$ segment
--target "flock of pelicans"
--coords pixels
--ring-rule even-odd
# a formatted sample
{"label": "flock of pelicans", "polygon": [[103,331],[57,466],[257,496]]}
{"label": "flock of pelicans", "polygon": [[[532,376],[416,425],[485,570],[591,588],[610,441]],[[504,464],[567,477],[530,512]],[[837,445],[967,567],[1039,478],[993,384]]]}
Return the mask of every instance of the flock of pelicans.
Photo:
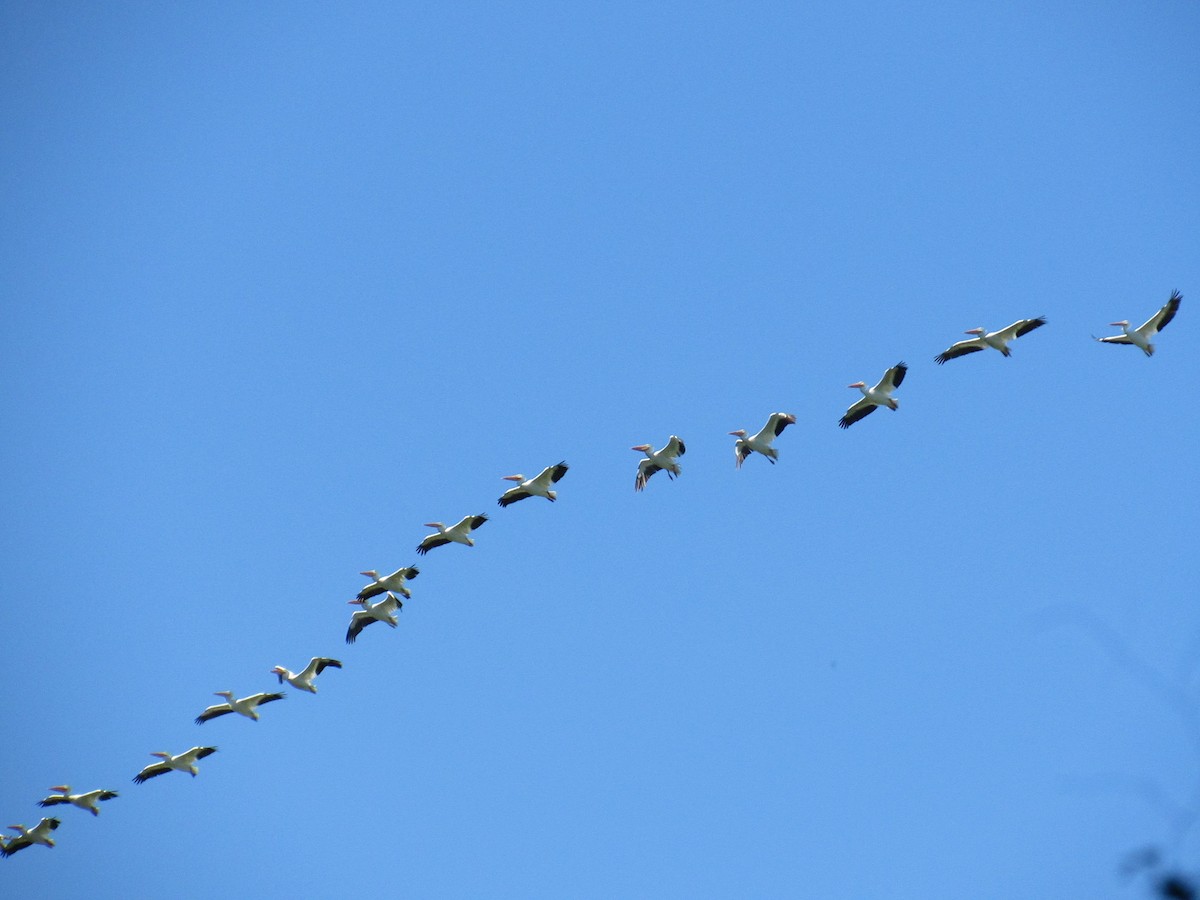
{"label": "flock of pelicans", "polygon": [[[352,615],[345,640],[352,645],[365,627],[380,621],[395,629],[402,600],[412,598],[406,583],[419,575],[418,567],[408,566],[381,577],[375,569],[361,572],[372,580],[348,603],[362,607]],[[965,332],[973,337],[956,343],[934,359],[938,364],[991,347],[1009,357],[1009,343],[1046,324],[1045,318],[1023,319],[992,333],[978,327]],[[898,403],[891,395],[903,382],[908,367],[902,362],[888,369],[873,388],[860,381],[848,386],[861,392],[863,396],[850,406],[837,424],[845,429],[883,406],[896,411]],[[1109,323],[1122,329],[1121,334],[1095,339],[1103,343],[1135,345],[1148,357],[1154,354],[1153,338],[1175,317],[1183,296],[1174,290],[1166,304],[1141,326],[1132,330],[1128,321]],[[733,431],[736,468],[754,452],[774,464],[779,455],[772,443],[796,417],[776,411],[759,432],[750,437],[745,430]],[[647,443],[630,448],[646,455],[638,464],[634,490],[641,491],[656,472],[665,471],[670,480],[682,473],[677,459],[686,453],[683,440],[672,434],[666,444],[656,451]],[[553,502],[558,496],[553,488],[568,471],[568,464],[561,462],[528,479],[519,474],[504,477],[517,483],[498,499],[502,508],[535,495]],[[217,752],[216,746],[196,746],[176,755],[161,751],[150,754],[159,760],[143,768],[132,780],[138,784],[174,771],[198,774],[197,762]],[[205,708],[195,719],[196,725],[233,713],[258,721],[260,706],[286,698],[283,692],[258,693],[239,699],[230,691],[216,693],[225,701]],[[425,537],[416,548],[418,555],[451,542],[474,546],[471,533],[489,519],[485,514],[467,516],[449,528],[439,521],[425,524],[437,531]],[[7,857],[36,843],[52,848],[55,842],[51,835],[61,824],[60,818],[42,818],[36,826],[10,825],[18,834],[6,842],[0,836],[0,855]],[[53,793],[38,802],[42,808],[68,804],[98,815],[100,802],[118,797],[116,790],[96,790],[75,794],[65,784],[52,787]],[[340,660],[316,656],[298,673],[276,665],[271,671],[280,682],[310,693],[318,692],[314,680],[328,667],[342,668]]]}

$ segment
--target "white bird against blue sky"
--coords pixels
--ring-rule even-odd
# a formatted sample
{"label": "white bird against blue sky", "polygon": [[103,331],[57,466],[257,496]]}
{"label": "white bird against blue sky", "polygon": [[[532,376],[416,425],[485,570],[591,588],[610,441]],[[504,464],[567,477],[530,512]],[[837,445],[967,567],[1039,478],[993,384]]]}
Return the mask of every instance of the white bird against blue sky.
{"label": "white bird against blue sky", "polygon": [[69,785],[59,785],[51,788],[54,793],[39,801],[38,806],[45,808],[62,804],[70,804],[89,811],[95,816],[99,814],[98,803],[118,797],[117,791],[99,789],[77,794],[71,794]]}
{"label": "white bird against blue sky", "polygon": [[489,519],[485,513],[472,516],[467,516],[448,528],[442,522],[433,522],[425,523],[425,527],[436,528],[438,533],[425,537],[415,549],[418,554],[424,555],[431,549],[454,542],[470,547],[474,547],[474,540],[469,535]]}
{"label": "white bird against blue sky", "polygon": [[670,481],[681,474],[681,468],[677,459],[686,453],[686,444],[676,435],[671,435],[665,445],[658,450],[654,450],[652,445],[643,443],[630,448],[645,454],[645,458],[640,460],[635,478],[635,491],[642,491],[652,476],[659,471],[665,471]]}
{"label": "white bird against blue sky", "polygon": [[970,329],[963,333],[974,335],[972,339],[955,343],[936,357],[935,361],[940,365],[950,360],[972,353],[981,351],[989,347],[998,351],[1005,357],[1011,356],[1011,351],[1008,345],[1014,340],[1046,324],[1045,316],[1031,319],[1023,319],[995,332],[988,332],[982,327]]}
{"label": "white bird against blue sky", "polygon": [[323,657],[315,657],[299,672],[293,672],[282,666],[276,666],[269,671],[276,675],[281,685],[285,681],[294,687],[312,693],[317,693],[317,688],[314,682],[316,677],[322,673],[326,667],[343,668],[342,662],[336,659]]}
{"label": "white bird against blue sky", "polygon": [[147,765],[133,779],[135,783],[139,784],[172,771],[186,772],[195,777],[198,773],[197,762],[216,752],[218,748],[214,746],[205,747],[195,746],[180,754],[173,755],[165,751],[157,751],[149,754],[159,758],[160,762]]}
{"label": "white bird against blue sky", "polygon": [[215,718],[234,713],[258,722],[260,717],[258,706],[285,699],[286,695],[278,692],[268,693],[258,693],[239,699],[230,691],[219,691],[214,695],[226,697],[226,702],[209,706],[195,718],[195,724],[202,724]]}
{"label": "white bird against blue sky", "polygon": [[557,498],[557,492],[550,487],[555,484],[568,472],[569,467],[564,460],[558,464],[544,468],[538,475],[528,480],[521,474],[504,476],[504,479],[519,482],[516,486],[505,491],[497,502],[503,508],[528,497],[537,496],[543,497],[554,503]]}
{"label": "white bird against blue sky", "polygon": [[790,425],[796,423],[796,416],[787,413],[777,412],[771,414],[762,429],[750,437],[744,429],[728,432],[739,439],[735,442],[735,467],[740,469],[745,459],[752,453],[758,453],[766,458],[773,465],[778,457],[778,451],[773,445],[774,439]]}
{"label": "white bird against blue sky", "polygon": [[1180,307],[1182,294],[1176,289],[1170,296],[1166,304],[1137,329],[1130,329],[1128,320],[1120,320],[1109,324],[1121,327],[1123,334],[1104,337],[1096,339],[1102,343],[1135,345],[1148,357],[1153,355],[1155,351],[1153,340],[1162,329],[1173,320]]}
{"label": "white bird against blue sky", "polygon": [[9,856],[36,843],[51,848],[55,846],[55,840],[49,835],[58,828],[62,821],[57,818],[43,818],[31,830],[20,824],[7,826],[11,829],[18,832],[18,836],[12,838],[6,843],[0,841],[0,856]]}
{"label": "white bird against blue sky", "polygon": [[873,412],[879,407],[884,406],[894,411],[898,409],[899,404],[892,396],[893,391],[901,385],[906,375],[908,367],[903,361],[887,369],[879,382],[869,389],[865,382],[861,381],[850,384],[848,388],[856,388],[863,394],[862,398],[850,406],[839,422],[839,427],[845,429]]}

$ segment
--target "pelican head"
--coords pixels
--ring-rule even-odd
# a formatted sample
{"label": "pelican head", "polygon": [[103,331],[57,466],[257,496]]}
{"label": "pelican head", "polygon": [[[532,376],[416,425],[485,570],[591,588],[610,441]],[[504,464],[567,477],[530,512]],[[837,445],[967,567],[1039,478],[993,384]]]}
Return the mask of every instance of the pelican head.
{"label": "pelican head", "polygon": [[167,752],[163,751],[157,751],[149,753],[150,755],[164,759],[168,759],[172,758],[171,754]]}
{"label": "pelican head", "polygon": [[53,786],[49,789],[55,791],[65,794],[69,794],[70,788],[68,785],[60,785],[58,786]]}
{"label": "pelican head", "polygon": [[651,444],[640,444],[632,447],[630,449],[637,451],[648,453],[651,452]]}
{"label": "pelican head", "polygon": [[858,388],[860,389],[866,386],[865,382],[860,381],[847,385],[848,388]]}
{"label": "pelican head", "polygon": [[444,523],[440,522],[429,522],[423,523],[425,527],[430,528],[434,528],[440,530],[444,530]]}
{"label": "pelican head", "polygon": [[377,570],[365,570],[367,571],[362,571],[358,574],[374,579],[378,579],[378,574]]}
{"label": "pelican head", "polygon": [[1111,322],[1109,326],[1127,328],[1130,324],[1128,320],[1120,320],[1122,321]]}
{"label": "pelican head", "polygon": [[748,435],[745,429],[739,429],[739,430],[728,432],[729,435],[736,436],[740,438],[744,438]]}
{"label": "pelican head", "polygon": [[214,692],[214,696],[220,696],[225,697],[228,701],[232,701],[234,695],[232,691],[222,691],[220,692]]}
{"label": "pelican head", "polygon": [[282,676],[288,671],[283,667],[277,665],[270,670],[271,673]]}
{"label": "pelican head", "polygon": [[986,332],[982,327],[978,327],[962,332],[965,334],[974,335],[978,336],[982,335]]}
{"label": "pelican head", "polygon": [[515,475],[505,476],[504,475],[503,480],[508,480],[516,482],[523,482],[525,478],[523,474],[513,474]]}

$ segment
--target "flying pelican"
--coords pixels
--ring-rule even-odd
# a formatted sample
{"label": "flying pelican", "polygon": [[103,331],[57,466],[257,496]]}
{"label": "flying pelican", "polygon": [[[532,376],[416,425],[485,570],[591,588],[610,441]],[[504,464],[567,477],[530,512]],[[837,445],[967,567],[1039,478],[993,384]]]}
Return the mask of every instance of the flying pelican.
{"label": "flying pelican", "polygon": [[112,799],[118,796],[117,792],[109,790],[95,790],[81,794],[70,794],[70,788],[67,784],[58,786],[52,786],[51,790],[57,792],[40,801],[38,805],[43,808],[66,803],[88,810],[95,816],[99,814],[98,802]]}
{"label": "flying pelican", "polygon": [[1182,298],[1181,293],[1175,289],[1165,305],[1137,329],[1130,330],[1128,320],[1113,322],[1109,325],[1122,327],[1123,334],[1095,339],[1101,342],[1115,344],[1128,344],[1138,346],[1148,358],[1154,354],[1155,348],[1151,341],[1166,325],[1170,323],[1178,311]]}
{"label": "flying pelican", "polygon": [[342,668],[342,664],[338,659],[314,657],[300,673],[294,673],[282,666],[276,666],[270,671],[277,675],[281,685],[285,680],[295,688],[307,691],[315,694],[318,690],[313,682],[316,676],[320,675],[326,667]]}
{"label": "flying pelican", "polygon": [[0,843],[0,856],[6,857],[36,843],[44,845],[51,848],[55,846],[55,842],[49,834],[60,826],[61,822],[58,818],[42,818],[38,824],[32,829],[28,829],[23,825],[9,825],[9,829],[19,832],[19,836],[13,838],[6,844]]}
{"label": "flying pelican", "polygon": [[377,621],[384,622],[394,629],[398,623],[394,613],[402,609],[403,603],[393,594],[389,592],[384,599],[373,605],[367,600],[357,600],[347,601],[352,605],[361,605],[363,609],[353,614],[351,622],[346,635],[346,642],[352,645],[364,628]]}
{"label": "flying pelican", "polygon": [[656,452],[649,443],[632,446],[632,450],[643,452],[647,458],[640,461],[635,479],[635,491],[642,491],[653,474],[660,470],[666,470],[669,480],[681,474],[681,469],[676,460],[686,453],[685,443],[677,435],[671,435],[665,446]]}
{"label": "flying pelican", "polygon": [[559,481],[568,470],[569,466],[563,461],[556,465],[544,468],[536,477],[526,480],[523,474],[504,476],[505,480],[518,482],[517,486],[509,489],[501,496],[497,502],[503,508],[523,499],[533,496],[543,496],[552,502],[556,501],[556,491],[551,489],[550,485]]}
{"label": "flying pelican", "polygon": [[426,536],[417,547],[417,553],[423,555],[433,548],[453,542],[474,546],[474,540],[468,535],[488,520],[488,516],[484,514],[472,516],[467,516],[448,529],[440,522],[425,523],[425,527],[436,528],[439,533]]}
{"label": "flying pelican", "polygon": [[192,748],[177,756],[173,756],[166,752],[152,752],[152,756],[159,757],[162,761],[158,763],[151,764],[142,769],[133,781],[138,784],[173,770],[189,772],[194,778],[198,773],[197,761],[217,752],[217,747],[197,747]]}
{"label": "flying pelican", "polygon": [[898,402],[890,395],[903,381],[908,367],[903,361],[885,371],[880,381],[874,387],[867,389],[865,382],[860,381],[847,386],[851,388],[858,388],[864,396],[851,406],[837,424],[842,428],[846,428],[873,412],[877,406],[886,406],[893,410],[898,409]]}
{"label": "flying pelican", "polygon": [[999,351],[1006,357],[1011,355],[1008,343],[1045,324],[1045,316],[1036,318],[1020,320],[1001,330],[988,333],[982,328],[974,328],[963,333],[976,336],[972,339],[958,342],[936,357],[935,361],[940,365],[951,359],[982,350],[989,346]]}
{"label": "flying pelican", "polygon": [[735,443],[735,468],[740,469],[744,460],[753,452],[757,452],[765,456],[772,465],[778,457],[778,452],[772,445],[774,438],[782,433],[787,426],[796,423],[796,416],[776,411],[769,417],[765,426],[753,436],[747,438],[747,433],[743,428],[728,433],[739,438]]}
{"label": "flying pelican", "polygon": [[358,594],[356,599],[362,600],[369,599],[387,591],[395,591],[401,594],[407,599],[411,599],[411,592],[405,585],[405,581],[415,579],[419,573],[419,569],[415,566],[408,567],[399,569],[388,575],[380,577],[375,569],[360,572],[360,574],[372,578],[372,583],[365,586]]}
{"label": "flying pelican", "polygon": [[208,707],[195,719],[195,724],[202,724],[214,718],[231,713],[236,713],[257,721],[260,717],[257,709],[258,705],[285,699],[286,695],[282,693],[258,693],[236,700],[232,691],[221,691],[214,695],[226,697],[226,702]]}

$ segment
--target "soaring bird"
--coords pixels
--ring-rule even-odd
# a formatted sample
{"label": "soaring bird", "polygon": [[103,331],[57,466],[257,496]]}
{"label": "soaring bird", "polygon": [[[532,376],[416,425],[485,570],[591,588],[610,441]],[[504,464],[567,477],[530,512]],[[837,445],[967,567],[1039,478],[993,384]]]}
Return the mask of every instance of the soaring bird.
{"label": "soaring bird", "polygon": [[1047,323],[1045,317],[1020,320],[1001,330],[988,333],[982,328],[969,329],[965,334],[976,335],[972,339],[956,343],[935,358],[935,362],[942,365],[948,360],[979,351],[989,347],[996,349],[1006,357],[1011,355],[1008,343]]}
{"label": "soaring bird", "polygon": [[471,532],[479,527],[488,520],[488,516],[484,514],[472,516],[467,516],[448,529],[440,522],[425,523],[425,527],[436,528],[438,533],[426,536],[417,547],[417,553],[423,555],[433,548],[453,542],[474,546],[474,540],[469,536]]}
{"label": "soaring bird", "polygon": [[837,424],[842,428],[846,428],[873,412],[879,406],[886,406],[893,410],[898,409],[898,402],[890,395],[903,381],[908,367],[903,361],[887,370],[879,382],[874,387],[867,389],[865,382],[860,381],[847,386],[851,388],[858,388],[864,396],[851,406]]}
{"label": "soaring bird", "polygon": [[[318,691],[313,680],[328,667],[343,668],[342,664],[338,659],[314,657],[302,671],[295,673],[281,666],[276,666],[270,671],[277,675],[280,684],[286,681],[294,687],[314,694]],[[356,600],[355,602],[366,602]]]}
{"label": "soaring bird", "polygon": [[58,828],[61,822],[58,818],[42,818],[34,828],[28,829],[23,825],[9,825],[9,829],[19,832],[18,836],[13,838],[6,844],[0,843],[0,856],[7,857],[34,844],[42,844],[51,848],[55,846],[55,841],[49,836],[52,831]]}
{"label": "soaring bird", "polygon": [[212,719],[231,713],[236,713],[256,721],[260,718],[257,708],[259,705],[285,699],[286,695],[282,693],[257,693],[237,700],[231,691],[221,691],[214,695],[226,697],[226,702],[207,707],[195,720],[195,724],[202,724]]}
{"label": "soaring bird", "polygon": [[505,491],[497,502],[503,508],[531,496],[541,496],[552,502],[556,501],[557,493],[550,486],[558,482],[570,468],[564,460],[556,465],[544,468],[535,478],[528,479],[522,474],[504,476],[505,480],[516,481],[518,485]]}
{"label": "soaring bird", "polygon": [[354,613],[346,635],[346,642],[352,645],[364,628],[377,621],[383,622],[394,629],[398,623],[395,613],[403,608],[403,603],[393,594],[389,592],[386,597],[373,605],[366,599],[347,601],[352,605],[361,605],[363,609]]}
{"label": "soaring bird", "polygon": [[189,772],[194,778],[198,773],[197,761],[217,752],[217,747],[202,747],[196,746],[176,756],[166,752],[154,752],[150,755],[161,758],[161,762],[148,765],[132,779],[135,783],[140,784],[150,779],[167,773],[172,770]]}
{"label": "soaring bird", "polygon": [[407,599],[411,598],[411,593],[404,582],[416,578],[420,571],[415,565],[399,569],[388,575],[380,577],[375,569],[360,572],[360,574],[372,578],[372,583],[363,587],[355,599],[364,600],[369,599],[387,591],[394,591],[400,593]]}
{"label": "soaring bird", "polygon": [[677,435],[671,435],[667,443],[659,450],[655,451],[650,444],[633,445],[632,450],[643,452],[647,457],[640,461],[635,479],[635,491],[642,491],[652,475],[661,470],[666,471],[669,479],[680,475],[682,471],[676,459],[686,453],[685,443]]}
{"label": "soaring bird", "polygon": [[1166,304],[1137,329],[1130,330],[1128,320],[1113,322],[1109,325],[1122,327],[1123,334],[1095,339],[1101,342],[1115,344],[1128,344],[1138,346],[1147,357],[1152,356],[1156,350],[1151,340],[1176,316],[1182,299],[1182,294],[1176,289],[1171,295]]}
{"label": "soaring bird", "polygon": [[71,794],[69,785],[52,786],[51,790],[57,792],[40,801],[38,805],[44,809],[56,805],[69,803],[83,809],[87,809],[95,816],[99,814],[98,802],[112,799],[118,796],[117,792],[109,790],[95,790],[80,794]]}
{"label": "soaring bird", "polygon": [[735,443],[735,468],[740,469],[744,460],[753,452],[760,453],[773,465],[778,457],[778,452],[772,445],[775,437],[781,434],[788,425],[797,423],[795,416],[787,413],[777,412],[771,414],[765,426],[752,436],[748,437],[744,429],[728,432],[739,438]]}

